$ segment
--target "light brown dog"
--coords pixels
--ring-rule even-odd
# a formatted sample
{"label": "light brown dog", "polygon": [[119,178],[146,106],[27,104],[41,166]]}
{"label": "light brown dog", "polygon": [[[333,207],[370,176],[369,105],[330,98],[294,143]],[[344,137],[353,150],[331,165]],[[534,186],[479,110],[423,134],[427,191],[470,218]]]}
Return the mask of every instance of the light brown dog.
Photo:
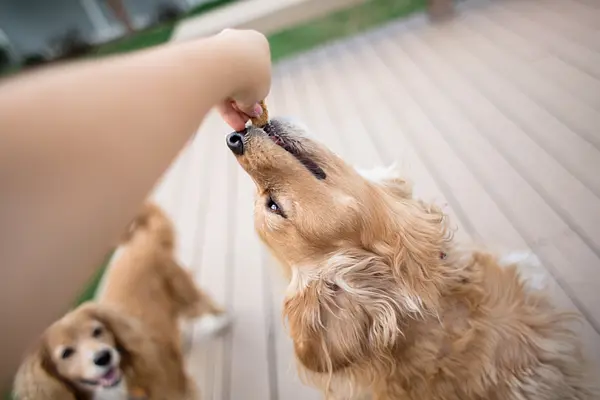
{"label": "light brown dog", "polygon": [[181,345],[180,318],[193,318],[206,314],[223,315],[223,311],[196,287],[191,276],[174,259],[173,250],[175,238],[172,223],[156,205],[147,204],[132,223],[126,235],[126,245],[114,265],[109,269],[105,289],[99,301],[82,305],[49,327],[43,335],[38,346],[28,356],[18,372],[15,382],[15,394],[22,400],[76,399],[115,400],[137,398],[149,400],[178,400],[199,398],[194,384],[186,375]]}
{"label": "light brown dog", "polygon": [[303,128],[282,120],[273,120],[264,129],[254,128],[227,136],[227,143],[241,165],[256,183],[255,226],[260,236],[291,277],[284,308],[301,373],[310,382],[319,387],[328,398],[341,399],[364,398],[403,400],[526,400],[591,399],[593,394],[586,380],[586,369],[577,335],[569,328],[574,315],[557,311],[543,293],[528,286],[514,265],[504,266],[493,256],[483,252],[461,251],[453,239],[443,212],[435,206],[413,198],[411,186],[392,170],[383,170],[368,179],[320,144],[306,137]]}

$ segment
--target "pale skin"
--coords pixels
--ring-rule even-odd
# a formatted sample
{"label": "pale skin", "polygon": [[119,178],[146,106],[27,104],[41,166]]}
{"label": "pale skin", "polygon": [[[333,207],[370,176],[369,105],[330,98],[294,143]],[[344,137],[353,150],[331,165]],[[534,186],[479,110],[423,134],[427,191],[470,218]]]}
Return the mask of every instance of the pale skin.
{"label": "pale skin", "polygon": [[0,253],[3,257],[0,272],[0,319],[2,326],[0,369],[0,388],[7,388],[25,350],[47,326],[62,315],[81,291],[161,175],[195,132],[207,112],[215,106],[233,130],[241,130],[249,117],[260,113],[257,102],[265,98],[270,88],[271,68],[269,47],[266,38],[258,32],[228,30],[214,37],[105,60],[62,66],[25,74],[0,84]]}

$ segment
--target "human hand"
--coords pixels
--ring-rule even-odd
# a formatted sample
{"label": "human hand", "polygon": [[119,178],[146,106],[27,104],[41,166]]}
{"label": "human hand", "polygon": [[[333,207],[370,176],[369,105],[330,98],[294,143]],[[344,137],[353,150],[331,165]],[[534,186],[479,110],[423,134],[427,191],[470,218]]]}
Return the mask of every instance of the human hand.
{"label": "human hand", "polygon": [[222,49],[232,55],[231,66],[235,69],[232,73],[237,81],[230,96],[217,105],[217,109],[227,124],[237,131],[243,130],[247,121],[251,117],[256,117],[262,114],[262,109],[258,103],[265,99],[270,90],[271,80],[271,64],[269,43],[265,36],[257,31],[249,30],[236,30],[228,29],[215,36]]}
{"label": "human hand", "polygon": [[218,104],[216,108],[225,122],[233,129],[236,131],[242,131],[245,127],[246,122],[251,118],[260,116],[263,111],[261,106],[257,103],[253,106],[245,107],[236,102],[232,99],[228,99]]}

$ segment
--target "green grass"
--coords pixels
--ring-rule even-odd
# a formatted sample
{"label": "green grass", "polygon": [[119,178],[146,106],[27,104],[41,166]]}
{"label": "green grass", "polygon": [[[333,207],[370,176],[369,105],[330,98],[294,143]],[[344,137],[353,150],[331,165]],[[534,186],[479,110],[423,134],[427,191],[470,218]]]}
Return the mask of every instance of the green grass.
{"label": "green grass", "polygon": [[93,299],[97,290],[103,275],[114,252],[109,253],[104,261],[90,281],[86,286],[74,304],[79,305],[85,302]]}
{"label": "green grass", "polygon": [[101,45],[93,52],[92,56],[94,55],[99,56],[124,53],[154,46],[167,42],[171,36],[175,23],[167,23],[144,30],[118,40]]}
{"label": "green grass", "polygon": [[273,60],[276,61],[324,43],[358,33],[392,20],[424,9],[426,5],[426,0],[370,0],[361,4],[285,30],[279,32],[269,36]]}
{"label": "green grass", "polygon": [[195,16],[220,7],[234,2],[237,0],[215,0],[210,2],[204,3],[197,6],[188,11],[185,18],[192,16]]}

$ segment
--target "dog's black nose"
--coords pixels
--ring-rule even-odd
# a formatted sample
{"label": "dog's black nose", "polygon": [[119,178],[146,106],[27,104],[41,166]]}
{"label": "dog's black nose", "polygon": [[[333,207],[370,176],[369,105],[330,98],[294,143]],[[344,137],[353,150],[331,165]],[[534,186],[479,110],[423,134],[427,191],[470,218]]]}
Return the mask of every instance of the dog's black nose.
{"label": "dog's black nose", "polygon": [[246,132],[246,128],[243,132],[233,132],[228,135],[226,139],[227,144],[231,151],[235,154],[239,156],[243,155],[244,149],[243,137]]}
{"label": "dog's black nose", "polygon": [[95,365],[104,367],[110,364],[112,359],[112,355],[110,351],[108,350],[104,350],[99,352],[94,356],[94,360],[93,360]]}

